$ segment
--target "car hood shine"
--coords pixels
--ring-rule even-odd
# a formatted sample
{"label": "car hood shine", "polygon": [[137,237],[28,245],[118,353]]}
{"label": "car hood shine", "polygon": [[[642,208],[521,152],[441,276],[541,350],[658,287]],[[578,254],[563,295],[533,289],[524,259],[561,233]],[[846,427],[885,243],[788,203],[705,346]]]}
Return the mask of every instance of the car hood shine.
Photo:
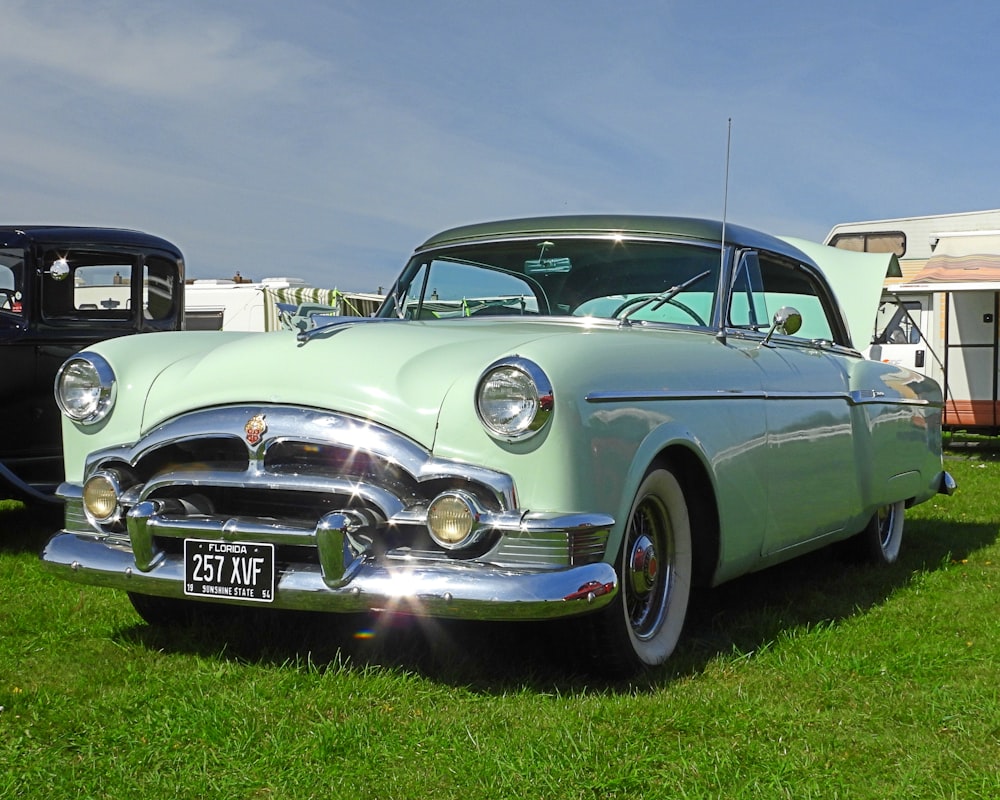
{"label": "car hood shine", "polygon": [[458,320],[454,322],[379,321],[337,327],[302,344],[289,332],[227,337],[215,347],[180,358],[159,372],[146,395],[143,428],[147,430],[165,420],[195,409],[231,404],[286,404],[330,409],[379,422],[403,432],[428,447],[432,445],[438,414],[445,397],[459,376],[477,375],[495,360],[538,338],[580,330],[581,323]]}

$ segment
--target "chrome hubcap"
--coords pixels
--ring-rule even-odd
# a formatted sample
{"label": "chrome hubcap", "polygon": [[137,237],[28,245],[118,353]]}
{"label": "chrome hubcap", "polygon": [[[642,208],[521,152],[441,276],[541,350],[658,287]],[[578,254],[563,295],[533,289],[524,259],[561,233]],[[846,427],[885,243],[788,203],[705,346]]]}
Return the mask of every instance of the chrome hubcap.
{"label": "chrome hubcap", "polygon": [[637,594],[644,595],[651,591],[656,584],[659,566],[655,545],[647,535],[640,535],[633,544],[630,555],[630,569],[632,586]]}
{"label": "chrome hubcap", "polygon": [[669,579],[670,537],[663,507],[655,498],[647,498],[638,506],[631,522],[624,581],[626,612],[634,635],[640,639],[648,639],[655,635],[662,621],[670,588]]}

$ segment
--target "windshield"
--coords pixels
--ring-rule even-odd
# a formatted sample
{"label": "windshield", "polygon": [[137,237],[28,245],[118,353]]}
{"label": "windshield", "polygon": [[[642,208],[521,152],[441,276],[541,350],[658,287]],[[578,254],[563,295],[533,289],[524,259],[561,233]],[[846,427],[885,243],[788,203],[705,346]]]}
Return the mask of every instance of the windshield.
{"label": "windshield", "polygon": [[679,242],[630,241],[612,238],[550,237],[537,239],[481,243],[447,248],[418,254],[410,262],[377,315],[413,319],[432,319],[494,315],[537,315],[618,318],[706,326],[712,323],[719,281],[720,257],[719,247]]}

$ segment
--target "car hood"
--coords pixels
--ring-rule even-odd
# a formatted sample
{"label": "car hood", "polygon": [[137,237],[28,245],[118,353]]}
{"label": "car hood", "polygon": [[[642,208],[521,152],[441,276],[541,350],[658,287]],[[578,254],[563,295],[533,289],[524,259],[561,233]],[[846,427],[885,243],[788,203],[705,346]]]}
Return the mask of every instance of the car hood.
{"label": "car hood", "polygon": [[889,253],[862,253],[840,249],[796,238],[780,237],[786,242],[798,248],[817,264],[831,285],[848,327],[853,346],[859,350],[867,347],[871,340],[885,277],[900,277],[902,273],[896,255]]}
{"label": "car hood", "polygon": [[180,414],[201,408],[230,404],[288,404],[333,409],[384,424],[402,431],[427,447],[432,446],[438,414],[447,393],[460,376],[477,375],[498,357],[516,352],[519,347],[539,337],[562,333],[569,326],[560,323],[480,322],[472,320],[423,322],[386,320],[369,320],[338,326],[303,343],[290,332],[258,333],[227,337],[216,346],[175,360],[155,376],[145,399],[142,428],[146,430]]}

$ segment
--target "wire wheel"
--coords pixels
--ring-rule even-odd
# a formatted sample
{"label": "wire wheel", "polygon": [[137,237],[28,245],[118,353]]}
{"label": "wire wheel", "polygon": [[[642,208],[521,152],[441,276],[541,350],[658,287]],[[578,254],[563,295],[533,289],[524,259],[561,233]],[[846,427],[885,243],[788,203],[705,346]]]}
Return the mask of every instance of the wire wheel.
{"label": "wire wheel", "polygon": [[691,536],[687,505],[679,482],[667,468],[653,467],[642,481],[630,509],[617,567],[620,579],[620,589],[616,601],[587,620],[591,628],[591,657],[602,672],[619,677],[664,663],[674,650],[682,629],[689,599],[692,565]]}

